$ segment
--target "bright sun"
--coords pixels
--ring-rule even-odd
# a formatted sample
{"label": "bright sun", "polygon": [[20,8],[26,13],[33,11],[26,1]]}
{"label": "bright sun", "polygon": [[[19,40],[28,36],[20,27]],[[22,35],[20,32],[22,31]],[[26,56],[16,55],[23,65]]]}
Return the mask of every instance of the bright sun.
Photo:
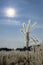
{"label": "bright sun", "polygon": [[7,8],[6,11],[6,15],[9,17],[14,17],[15,15],[15,10],[12,8]]}

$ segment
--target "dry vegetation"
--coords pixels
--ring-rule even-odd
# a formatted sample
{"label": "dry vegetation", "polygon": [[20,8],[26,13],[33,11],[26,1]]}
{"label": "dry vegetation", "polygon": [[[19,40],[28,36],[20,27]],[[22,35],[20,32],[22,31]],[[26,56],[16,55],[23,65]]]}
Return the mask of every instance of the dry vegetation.
{"label": "dry vegetation", "polygon": [[7,51],[1,51],[0,54],[0,65],[43,65],[43,45],[42,45],[38,47],[35,47],[35,53],[34,50],[29,52],[30,51],[20,51],[22,52],[18,51],[11,51],[5,52]]}

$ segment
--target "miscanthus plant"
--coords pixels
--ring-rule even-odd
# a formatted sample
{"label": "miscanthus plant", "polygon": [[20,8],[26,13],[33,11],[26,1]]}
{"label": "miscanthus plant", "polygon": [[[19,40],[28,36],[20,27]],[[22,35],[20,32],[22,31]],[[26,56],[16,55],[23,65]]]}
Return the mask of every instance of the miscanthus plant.
{"label": "miscanthus plant", "polygon": [[22,24],[23,29],[20,31],[23,32],[24,35],[26,40],[25,39],[26,43],[26,47],[28,48],[29,44],[30,39],[31,40],[36,43],[39,41],[35,38],[35,37],[30,35],[30,33],[34,28],[35,30],[35,27],[37,23],[36,22],[31,25],[30,24],[31,21],[29,20],[27,25],[27,27],[25,23]]}

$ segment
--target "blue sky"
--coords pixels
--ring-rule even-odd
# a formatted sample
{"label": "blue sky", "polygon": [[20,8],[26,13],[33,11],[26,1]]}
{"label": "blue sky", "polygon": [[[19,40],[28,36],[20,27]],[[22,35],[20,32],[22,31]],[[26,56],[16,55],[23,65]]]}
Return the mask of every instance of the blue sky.
{"label": "blue sky", "polygon": [[[31,20],[31,24],[34,24],[32,23],[37,22],[37,27],[33,32],[32,30],[31,35],[33,35],[39,39],[39,41],[43,41],[43,0],[0,0],[0,47],[7,47],[12,48],[23,47],[25,44],[24,36],[23,35],[20,31],[21,27],[22,28],[21,24],[24,22],[27,24],[29,19]],[[7,8],[12,8],[16,10],[16,16],[12,17],[7,17],[5,13],[5,9]]]}

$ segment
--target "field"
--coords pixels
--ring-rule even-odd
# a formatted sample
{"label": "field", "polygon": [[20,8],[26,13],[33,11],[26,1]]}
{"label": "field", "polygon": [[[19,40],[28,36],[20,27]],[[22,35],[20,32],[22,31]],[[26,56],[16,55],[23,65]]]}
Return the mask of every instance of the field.
{"label": "field", "polygon": [[15,51],[17,50],[11,51],[6,51],[8,52],[4,51],[0,51],[0,65],[43,65],[43,45],[39,45],[41,46],[35,47],[35,51],[34,52],[34,47],[32,51]]}

